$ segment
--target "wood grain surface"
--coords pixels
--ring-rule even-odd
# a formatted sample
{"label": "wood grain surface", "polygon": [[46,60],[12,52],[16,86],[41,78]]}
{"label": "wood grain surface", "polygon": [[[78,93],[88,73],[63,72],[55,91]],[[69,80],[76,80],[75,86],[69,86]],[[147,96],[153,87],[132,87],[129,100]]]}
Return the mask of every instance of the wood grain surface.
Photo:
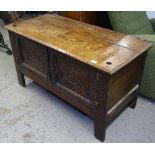
{"label": "wood grain surface", "polygon": [[10,24],[4,27],[8,30],[18,34],[47,46],[72,57],[90,65],[107,73],[112,74],[118,70],[122,67],[126,65],[142,53],[151,46],[151,44],[134,37],[127,35],[119,33],[106,29],[84,23],[67,18],[60,16],[48,14],[44,15]]}

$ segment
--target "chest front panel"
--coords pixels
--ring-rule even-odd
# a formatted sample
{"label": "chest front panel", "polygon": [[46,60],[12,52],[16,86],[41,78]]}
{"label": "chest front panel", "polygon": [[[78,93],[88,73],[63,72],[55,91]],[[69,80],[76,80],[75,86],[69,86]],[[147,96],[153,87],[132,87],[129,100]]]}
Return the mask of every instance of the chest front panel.
{"label": "chest front panel", "polygon": [[25,38],[18,36],[16,38],[17,52],[18,62],[19,62],[22,69],[25,70],[31,70],[36,74],[42,75],[41,76],[42,78],[47,79],[48,75],[48,61],[47,48],[44,46],[31,40],[29,40]]}

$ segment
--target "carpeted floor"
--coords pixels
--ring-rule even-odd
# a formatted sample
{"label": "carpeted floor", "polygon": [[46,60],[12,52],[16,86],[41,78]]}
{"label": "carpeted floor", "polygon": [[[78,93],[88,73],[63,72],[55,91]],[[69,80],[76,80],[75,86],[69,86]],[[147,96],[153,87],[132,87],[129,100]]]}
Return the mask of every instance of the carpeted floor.
{"label": "carpeted floor", "polygon": [[[27,78],[27,87],[23,88],[19,85],[17,80],[15,68],[12,56],[8,56],[4,51],[5,50],[0,49],[0,142],[100,142],[94,136],[94,125],[92,120],[75,109],[60,99],[50,93]],[[137,106],[135,110],[129,108],[124,111],[115,121],[108,126],[106,134],[106,138],[105,142],[141,142],[139,143],[148,142],[155,142],[155,103],[151,101],[141,97],[139,97]],[[0,28],[0,31],[4,34],[6,42],[9,44],[8,33],[4,29]]]}

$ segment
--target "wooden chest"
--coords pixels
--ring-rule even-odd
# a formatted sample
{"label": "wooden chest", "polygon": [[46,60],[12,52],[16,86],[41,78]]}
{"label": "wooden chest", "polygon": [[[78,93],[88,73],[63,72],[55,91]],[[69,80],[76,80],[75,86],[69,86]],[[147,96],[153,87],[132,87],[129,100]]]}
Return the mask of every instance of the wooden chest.
{"label": "wooden chest", "polygon": [[18,78],[19,84],[25,87],[24,75],[29,77],[36,82],[53,93],[88,115],[94,119],[94,127],[95,137],[102,141],[105,139],[105,132],[107,124],[121,112],[121,110],[128,106],[132,108],[135,107],[138,94],[138,90],[144,66],[146,51],[151,45],[151,44],[136,38],[109,30],[77,21],[68,18],[48,14],[5,26],[9,31]]}

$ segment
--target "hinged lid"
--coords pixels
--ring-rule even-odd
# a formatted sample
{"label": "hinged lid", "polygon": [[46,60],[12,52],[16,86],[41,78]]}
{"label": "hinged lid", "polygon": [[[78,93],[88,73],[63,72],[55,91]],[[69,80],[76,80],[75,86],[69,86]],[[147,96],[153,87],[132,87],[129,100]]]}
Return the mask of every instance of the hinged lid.
{"label": "hinged lid", "polygon": [[121,34],[104,28],[102,28],[84,23],[60,16],[47,14],[26,20],[20,21],[18,23],[12,24],[5,26],[5,28],[20,35],[36,41],[44,45],[55,49],[59,52],[66,53],[64,54],[69,55],[72,57],[106,72],[107,73],[112,74],[122,67],[124,66],[151,47],[151,44],[147,42],[128,35]]}

